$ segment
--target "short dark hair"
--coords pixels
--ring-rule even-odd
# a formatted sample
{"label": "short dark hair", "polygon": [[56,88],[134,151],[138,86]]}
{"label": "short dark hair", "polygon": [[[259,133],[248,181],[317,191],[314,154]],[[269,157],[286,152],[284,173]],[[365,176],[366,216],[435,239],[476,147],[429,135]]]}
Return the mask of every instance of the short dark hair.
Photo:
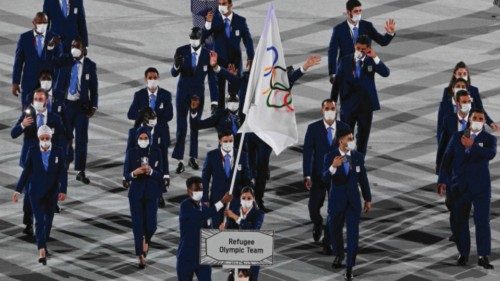
{"label": "short dark hair", "polygon": [[457,92],[456,95],[456,99],[457,101],[461,98],[459,97],[468,96],[470,95],[468,91],[466,90],[461,90]]}
{"label": "short dark hair", "polygon": [[255,198],[255,193],[254,189],[250,186],[246,186],[242,188],[240,194],[247,193],[251,193],[253,197],[254,196]]}
{"label": "short dark hair", "polygon": [[366,46],[371,47],[371,40],[367,35],[363,34],[361,35],[357,38],[356,43],[359,44],[368,45]]}
{"label": "short dark hair", "polygon": [[468,118],[473,117],[471,116],[475,113],[484,114],[482,115],[486,116],[486,114],[484,110],[479,108],[475,108],[471,110],[469,115],[470,117]]}
{"label": "short dark hair", "polygon": [[467,71],[468,76],[466,81],[464,80],[466,82],[467,86],[471,85],[470,72],[468,66],[464,63],[466,62],[460,61],[455,66],[453,70],[452,76],[450,82],[449,87],[451,87],[451,86],[456,79],[455,77],[455,73],[458,69],[463,68],[465,68]]}
{"label": "short dark hair", "polygon": [[224,137],[229,136],[233,136],[233,134],[231,130],[224,129],[226,130],[222,130],[218,132],[218,139],[220,140]]}
{"label": "short dark hair", "polygon": [[362,6],[360,1],[358,0],[348,0],[346,3],[346,10],[351,11],[356,7]]}
{"label": "short dark hair", "polygon": [[148,73],[153,72],[155,72],[159,77],[159,73],[157,69],[153,67],[150,67],[146,69],[144,73],[144,76],[147,77]]}
{"label": "short dark hair", "polygon": [[322,107],[327,103],[334,103],[336,102],[332,99],[328,98],[328,99],[323,100],[321,104],[321,108]]}
{"label": "short dark hair", "polygon": [[202,183],[202,178],[198,176],[193,176],[189,178],[186,181],[186,187],[188,188],[192,188],[190,187],[194,184],[198,184]]}
{"label": "short dark hair", "polygon": [[33,91],[33,99],[35,95],[35,94],[39,92],[42,92],[47,100],[49,97],[48,92],[46,91],[42,88],[37,88],[37,89]]}
{"label": "short dark hair", "polygon": [[53,77],[52,71],[46,69],[42,69],[44,70],[41,70],[38,76],[38,79],[42,79],[40,78],[45,75],[49,75],[52,79]]}

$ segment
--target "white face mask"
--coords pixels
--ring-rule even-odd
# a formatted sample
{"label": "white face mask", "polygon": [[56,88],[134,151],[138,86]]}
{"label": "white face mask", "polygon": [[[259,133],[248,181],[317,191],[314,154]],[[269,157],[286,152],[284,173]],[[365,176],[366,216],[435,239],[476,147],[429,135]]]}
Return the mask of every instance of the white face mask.
{"label": "white face mask", "polygon": [[229,11],[228,6],[223,5],[219,5],[218,8],[219,12],[224,15],[225,13],[226,15]]}
{"label": "white face mask", "polygon": [[223,149],[225,152],[229,152],[233,150],[233,142],[225,142],[221,144],[222,151]]}
{"label": "white face mask", "polygon": [[203,195],[203,191],[194,191],[192,194],[192,199],[195,201],[200,201],[202,199]]}
{"label": "white face mask", "polygon": [[40,148],[44,150],[49,150],[51,147],[51,142],[50,140],[48,141],[39,141]]}
{"label": "white face mask", "polygon": [[479,131],[483,128],[484,124],[483,122],[472,121],[471,124],[471,129],[474,131]]}
{"label": "white face mask", "polygon": [[45,109],[45,104],[42,102],[34,101],[33,104],[34,109],[38,112],[43,112]]}
{"label": "white face mask", "polygon": [[36,24],[36,32],[40,34],[44,34],[46,32],[47,28],[47,24]]}
{"label": "white face mask", "polygon": [[460,109],[462,113],[468,113],[471,109],[471,103],[465,103],[467,104],[462,104]]}
{"label": "white face mask", "polygon": [[249,281],[250,280],[249,277],[238,277],[238,281]]}
{"label": "white face mask", "polygon": [[79,58],[81,56],[82,52],[80,49],[76,48],[72,48],[71,50],[71,54],[73,57],[74,58]]}
{"label": "white face mask", "polygon": [[138,142],[137,142],[140,148],[144,148],[143,149],[148,147],[149,143],[149,140],[138,140]]}
{"label": "white face mask", "polygon": [[353,15],[352,17],[352,21],[356,23],[358,23],[361,19],[361,13],[360,13],[356,15]]}
{"label": "white face mask", "polygon": [[157,122],[157,121],[156,117],[155,119],[150,119],[148,122],[148,126],[152,127],[156,126]]}
{"label": "white face mask", "polygon": [[228,110],[233,111],[231,112],[236,112],[239,108],[239,103],[237,102],[228,102],[227,105]]}
{"label": "white face mask", "polygon": [[356,60],[361,60],[364,56],[364,55],[361,51],[355,50],[354,56]]}
{"label": "white face mask", "polygon": [[347,146],[348,150],[355,150],[356,146],[356,145],[355,141],[351,141],[347,143]]}
{"label": "white face mask", "polygon": [[253,206],[253,202],[255,201],[251,200],[242,200],[244,199],[240,200],[241,202],[241,206],[244,208],[248,209],[252,207]]}
{"label": "white face mask", "polygon": [[52,87],[52,81],[50,80],[41,80],[40,83],[40,87],[43,89],[47,91],[51,89]]}
{"label": "white face mask", "polygon": [[158,86],[158,80],[152,79],[148,80],[147,81],[147,87],[150,89],[156,89]]}
{"label": "white face mask", "polygon": [[194,48],[195,48],[199,47],[201,43],[200,39],[190,39],[190,45]]}
{"label": "white face mask", "polygon": [[328,110],[323,112],[324,119],[328,121],[331,121],[335,120],[336,115],[336,111],[332,110]]}

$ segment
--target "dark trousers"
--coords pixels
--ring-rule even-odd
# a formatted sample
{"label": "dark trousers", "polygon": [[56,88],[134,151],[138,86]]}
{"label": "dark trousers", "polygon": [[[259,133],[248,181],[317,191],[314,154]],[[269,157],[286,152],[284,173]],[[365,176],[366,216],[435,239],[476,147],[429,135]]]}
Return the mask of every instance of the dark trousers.
{"label": "dark trousers", "polygon": [[358,249],[359,231],[359,226],[361,211],[361,201],[359,197],[355,200],[352,198],[348,198],[347,191],[347,187],[332,187],[329,197],[329,211],[331,242],[333,254],[336,256],[344,256],[344,246],[343,231],[344,225],[346,226],[347,242],[347,252],[346,267],[354,267]]}
{"label": "dark trousers", "polygon": [[25,224],[27,226],[32,226],[33,224],[33,213],[31,205],[30,198],[28,193],[25,193],[25,195],[23,201],[23,224]]}
{"label": "dark trousers", "polygon": [[314,225],[323,224],[323,218],[321,215],[321,209],[324,203],[325,198],[328,190],[328,184],[323,182],[320,176],[314,176],[311,178],[312,182],[312,186],[309,192],[309,197],[308,206],[310,218]]}
{"label": "dark trousers", "polygon": [[356,146],[357,146],[356,150],[362,154],[366,155],[367,150],[367,146],[369,138],[373,116],[373,112],[370,110],[355,110],[351,112],[345,112],[342,110],[340,115],[341,121],[348,124],[353,131],[356,124],[357,126],[356,133],[355,138],[356,136]]}
{"label": "dark trousers", "polygon": [[[171,157],[178,160],[182,160],[184,157],[185,145],[185,141],[187,133],[187,120],[190,109],[190,101],[191,97],[186,95],[181,96],[176,96],[176,107],[177,113],[176,118],[177,124],[176,139],[176,143]],[[189,154],[191,158],[198,158],[198,130],[193,130],[190,125],[190,150]],[[199,96],[200,100],[200,105],[197,111],[196,119],[200,120],[203,112],[204,102],[204,95],[202,94]]]}
{"label": "dark trousers", "polygon": [[157,228],[157,218],[158,202],[158,198],[143,198],[138,200],[129,198],[130,210],[131,211],[132,223],[135,247],[135,253],[138,257],[143,254],[143,240],[149,243]]}
{"label": "dark trousers", "polygon": [[[76,171],[85,171],[86,167],[87,158],[88,136],[89,119],[86,115],[86,112],[82,109],[80,101],[66,101],[65,124],[67,131],[73,133],[74,131],[74,159],[75,161],[74,166]],[[72,146],[68,150],[68,158],[73,158]]]}
{"label": "dark trousers", "polygon": [[247,142],[247,148],[248,152],[249,164],[252,176],[255,180],[255,195],[257,203],[262,203],[267,180],[267,174],[269,170],[269,164],[272,148],[259,138],[256,134],[252,133],[247,133],[245,137],[248,141]]}
{"label": "dark trousers", "polygon": [[198,260],[177,260],[177,265],[176,265],[178,281],[192,281],[196,274],[198,281],[212,281],[211,274],[211,267],[208,265],[200,265]]}
{"label": "dark trousers", "polygon": [[476,234],[477,254],[480,256],[489,256],[491,253],[491,239],[490,216],[491,193],[487,193],[475,195],[465,194],[459,194],[453,191],[453,219],[452,232],[455,237],[455,242],[458,250],[461,256],[469,257],[470,251],[470,242],[469,218],[472,205],[474,208],[474,212],[473,217],[476,230]]}
{"label": "dark trousers", "polygon": [[54,196],[48,200],[35,197],[36,196],[30,196],[30,201],[33,212],[35,219],[35,229],[36,241],[38,249],[46,248],[46,241],[49,239],[53,220],[54,215],[55,203],[57,199]]}

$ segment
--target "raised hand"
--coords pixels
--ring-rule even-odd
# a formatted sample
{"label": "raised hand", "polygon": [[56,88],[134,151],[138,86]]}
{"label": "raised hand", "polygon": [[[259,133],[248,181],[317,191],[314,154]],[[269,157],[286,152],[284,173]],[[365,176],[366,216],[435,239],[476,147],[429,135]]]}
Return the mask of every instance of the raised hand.
{"label": "raised hand", "polygon": [[395,33],[396,29],[396,24],[394,20],[395,19],[388,19],[386,22],[385,29],[387,33],[393,33],[391,34]]}

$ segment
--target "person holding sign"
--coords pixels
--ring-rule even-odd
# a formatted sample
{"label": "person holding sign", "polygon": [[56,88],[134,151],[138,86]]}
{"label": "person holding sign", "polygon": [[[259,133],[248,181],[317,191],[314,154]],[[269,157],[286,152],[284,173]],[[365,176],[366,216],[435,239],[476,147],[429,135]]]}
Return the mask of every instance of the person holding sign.
{"label": "person holding sign", "polygon": [[210,206],[201,203],[204,188],[201,177],[192,177],[187,179],[186,184],[188,196],[180,205],[179,221],[180,235],[179,246],[177,252],[177,262],[176,266],[178,281],[192,281],[195,273],[199,281],[211,281],[211,267],[207,265],[200,265],[200,230],[207,226],[205,222],[223,208],[225,204],[229,203],[233,198],[232,194],[227,193],[215,204]]}
{"label": "person holding sign", "polygon": [[358,185],[361,187],[361,191],[364,202],[363,212],[367,213],[371,208],[371,193],[366,171],[364,164],[364,155],[354,149],[355,143],[351,129],[348,130],[337,130],[336,137],[338,141],[338,148],[327,154],[324,159],[323,180],[330,185],[328,216],[328,225],[330,229],[332,244],[332,249],[335,256],[332,267],[336,269],[341,268],[344,255],[343,229],[345,221],[347,233],[347,255],[345,280],[353,280],[352,268],[354,267],[358,248],[360,215],[362,210],[361,205],[361,200]]}
{"label": "person holding sign", "polygon": [[[227,225],[221,224],[220,230],[229,229],[257,230],[261,230],[260,229],[263,223],[265,213],[257,207],[255,200],[255,195],[254,190],[250,187],[245,187],[241,190],[240,201],[240,207],[238,211],[234,212],[228,209],[224,213],[225,216],[229,218],[226,224]],[[253,276],[253,280],[257,280],[258,275],[260,267],[258,266],[251,266],[251,276]]]}
{"label": "person holding sign", "polygon": [[131,182],[128,195],[132,220],[135,246],[135,253],[139,260],[138,269],[144,269],[146,265],[146,257],[149,250],[149,243],[157,228],[157,221],[158,201],[164,189],[163,172],[163,159],[160,149],[152,144],[151,128],[144,126],[137,129],[137,147],[132,148],[127,151],[124,165],[126,170],[125,177],[127,181]]}

